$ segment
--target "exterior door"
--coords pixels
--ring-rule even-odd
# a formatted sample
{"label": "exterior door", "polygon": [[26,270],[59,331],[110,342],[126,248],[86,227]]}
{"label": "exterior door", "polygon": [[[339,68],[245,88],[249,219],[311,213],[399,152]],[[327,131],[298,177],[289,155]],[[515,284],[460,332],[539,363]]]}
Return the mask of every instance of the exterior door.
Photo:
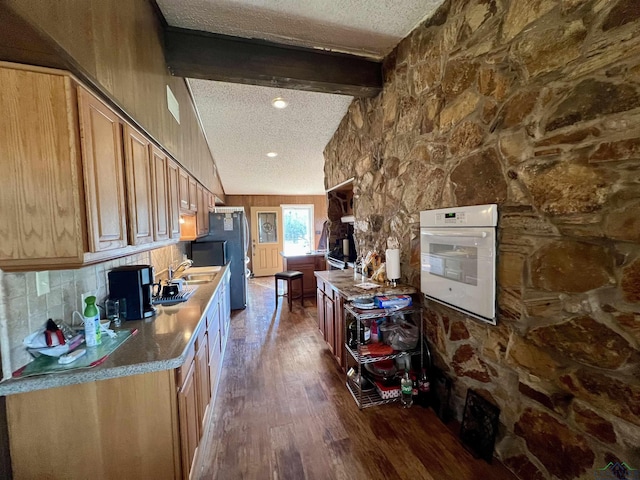
{"label": "exterior door", "polygon": [[282,211],[280,207],[251,207],[252,262],[253,272],[255,276],[270,276],[283,270],[281,253],[283,249]]}

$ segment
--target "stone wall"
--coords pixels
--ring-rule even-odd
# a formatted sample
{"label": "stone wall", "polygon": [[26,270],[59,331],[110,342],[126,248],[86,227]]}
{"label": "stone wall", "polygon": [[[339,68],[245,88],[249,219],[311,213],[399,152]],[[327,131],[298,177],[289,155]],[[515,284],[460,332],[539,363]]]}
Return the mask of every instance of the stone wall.
{"label": "stone wall", "polygon": [[356,236],[369,249],[383,251],[388,236],[401,238],[403,280],[419,287],[419,211],[428,209],[495,202],[499,204],[498,326],[487,326],[447,308],[429,304],[423,319],[438,365],[454,378],[455,410],[459,418],[467,388],[478,390],[502,409],[496,453],[521,479],[593,479],[594,470],[618,460],[640,469],[640,10],[638,0],[450,0],[405,39],[385,61],[385,87],[377,98],[355,100],[325,151],[326,186],[332,186],[354,176]]}

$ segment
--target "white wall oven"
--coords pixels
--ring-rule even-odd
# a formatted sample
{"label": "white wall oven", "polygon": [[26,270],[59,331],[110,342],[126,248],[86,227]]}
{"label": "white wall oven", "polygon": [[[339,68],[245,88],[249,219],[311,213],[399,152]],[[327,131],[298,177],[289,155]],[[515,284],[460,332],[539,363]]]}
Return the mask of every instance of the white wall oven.
{"label": "white wall oven", "polygon": [[498,213],[496,204],[459,207],[424,211],[420,212],[421,252],[421,291],[427,298],[456,309],[488,323],[496,325],[496,230]]}

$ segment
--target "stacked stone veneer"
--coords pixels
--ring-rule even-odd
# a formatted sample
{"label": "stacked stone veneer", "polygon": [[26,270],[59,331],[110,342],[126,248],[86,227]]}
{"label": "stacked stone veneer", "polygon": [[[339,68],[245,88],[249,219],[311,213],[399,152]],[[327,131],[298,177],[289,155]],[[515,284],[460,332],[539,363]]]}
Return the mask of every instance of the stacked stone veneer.
{"label": "stacked stone veneer", "polygon": [[437,364],[455,379],[455,411],[459,417],[467,388],[478,390],[501,408],[497,454],[521,479],[558,478],[593,478],[594,470],[618,459],[640,470],[640,1],[634,0],[452,0],[403,40],[385,61],[383,92],[374,99],[356,99],[324,152],[327,188],[354,176],[356,235],[368,248],[383,251],[388,236],[401,238],[403,279],[419,287],[419,211],[428,209],[495,202],[499,204],[498,326],[488,326],[447,308],[429,304],[423,317]]}

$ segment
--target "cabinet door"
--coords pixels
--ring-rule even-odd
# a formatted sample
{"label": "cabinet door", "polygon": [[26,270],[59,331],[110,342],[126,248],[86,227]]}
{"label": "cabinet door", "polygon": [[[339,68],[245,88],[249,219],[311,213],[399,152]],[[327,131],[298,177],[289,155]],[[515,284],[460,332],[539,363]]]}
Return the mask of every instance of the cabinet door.
{"label": "cabinet door", "polygon": [[[210,353],[209,364],[210,383],[211,391],[211,397],[214,398],[215,396],[218,383],[219,379],[219,374],[222,357],[222,353],[220,349],[220,345],[221,343],[219,329],[214,339],[210,341],[210,345],[218,346]],[[213,332],[209,332],[210,336]]]}
{"label": "cabinet door", "polygon": [[325,296],[323,291],[319,287],[316,292],[317,298],[317,316],[318,328],[324,339],[325,335],[325,305],[324,307],[325,302],[324,298]]}
{"label": "cabinet door", "polygon": [[207,411],[210,401],[211,389],[210,385],[209,358],[207,344],[207,333],[205,332],[199,345],[195,358],[196,383],[198,402],[198,420],[200,428],[200,437],[204,431],[204,423]]}
{"label": "cabinet door", "polygon": [[128,201],[130,243],[134,246],[154,242],[153,230],[152,198],[149,145],[149,141],[141,134],[130,126],[125,124],[125,159]]}
{"label": "cabinet door", "polygon": [[199,431],[198,404],[195,377],[195,362],[192,362],[188,370],[178,394],[178,406],[180,422],[181,452],[182,456],[183,478],[189,478],[193,461],[195,457],[199,441]]}
{"label": "cabinet door", "polygon": [[196,212],[198,207],[197,203],[198,201],[197,183],[195,179],[189,175],[188,180],[188,187],[189,209],[191,211]]}
{"label": "cabinet door", "polygon": [[205,194],[208,193],[199,183],[196,187],[198,204],[197,207],[197,236],[204,236],[208,234],[209,230],[209,220],[208,201],[206,198]]}
{"label": "cabinet door", "polygon": [[335,337],[334,324],[334,303],[330,296],[325,295],[325,339],[328,345],[331,352],[334,353]]}
{"label": "cabinet door", "polygon": [[152,144],[150,153],[151,157],[152,193],[153,223],[154,227],[154,237],[155,241],[167,240],[170,235],[169,208],[169,202],[167,158],[160,149]]}
{"label": "cabinet door", "polygon": [[179,192],[180,173],[178,165],[172,159],[167,159],[167,177],[168,191],[169,225],[169,236],[173,239],[180,239],[180,207],[181,203]]}
{"label": "cabinet door", "polygon": [[127,236],[122,132],[120,118],[101,101],[84,89],[78,87],[78,98],[82,153],[88,233],[89,251],[100,252],[125,247],[127,243]]}
{"label": "cabinet door", "polygon": [[190,177],[188,173],[184,170],[180,168],[179,171],[179,189],[180,209],[186,211],[190,211],[189,193]]}
{"label": "cabinet door", "polygon": [[334,296],[334,355],[339,366],[344,370],[346,367],[346,360],[344,344],[345,344],[344,306],[344,298],[337,294]]}

